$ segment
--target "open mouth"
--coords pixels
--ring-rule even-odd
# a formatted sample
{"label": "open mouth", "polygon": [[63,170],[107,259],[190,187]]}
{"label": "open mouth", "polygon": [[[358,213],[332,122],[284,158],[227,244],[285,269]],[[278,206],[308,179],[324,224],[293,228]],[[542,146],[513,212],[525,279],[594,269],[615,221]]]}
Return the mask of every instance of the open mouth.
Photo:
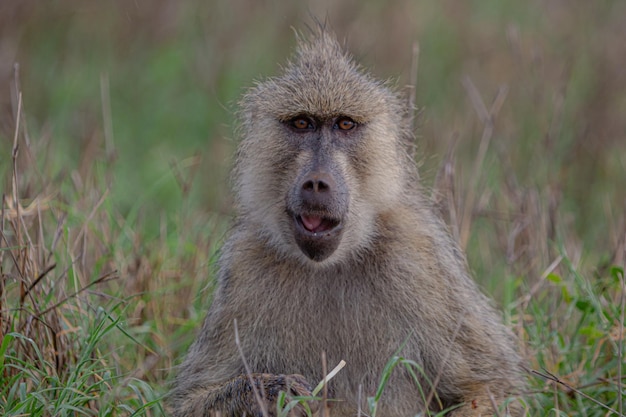
{"label": "open mouth", "polygon": [[341,224],[339,220],[333,219],[326,217],[314,215],[303,214],[296,217],[297,223],[307,232],[314,234],[320,234],[326,232],[331,231]]}
{"label": "open mouth", "polygon": [[295,241],[304,254],[311,259],[315,261],[321,261],[329,257],[337,248],[341,240],[343,232],[343,224],[341,220],[317,214],[293,214],[295,228],[294,232]]}

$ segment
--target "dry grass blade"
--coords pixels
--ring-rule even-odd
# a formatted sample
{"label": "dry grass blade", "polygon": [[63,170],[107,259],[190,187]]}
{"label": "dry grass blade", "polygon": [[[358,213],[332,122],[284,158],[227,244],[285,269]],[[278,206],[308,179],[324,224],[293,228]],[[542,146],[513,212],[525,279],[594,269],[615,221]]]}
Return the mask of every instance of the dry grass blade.
{"label": "dry grass blade", "polygon": [[[410,91],[408,99],[408,108],[410,113],[409,124],[409,130],[412,135],[415,135],[417,112],[416,102],[417,88],[417,84],[419,64],[420,47],[418,42],[414,42],[412,50],[412,57],[410,73],[410,82],[409,87]],[[414,157],[415,147],[413,147],[412,157]],[[419,171],[418,173],[418,179],[419,177]]]}
{"label": "dry grass blade", "polygon": [[437,173],[431,195],[431,200],[440,211],[444,217],[446,217],[452,234],[456,241],[459,241],[459,226],[457,210],[457,193],[455,185],[456,178],[455,169],[456,162],[455,157],[455,153],[458,142],[458,134],[452,139]]}
{"label": "dry grass blade", "polygon": [[85,237],[89,224],[93,219],[101,205],[103,204],[107,197],[110,191],[107,188],[102,195],[98,200],[83,223],[83,225],[74,241],[74,251],[76,251],[83,238]]}
{"label": "dry grass blade", "polygon": [[541,288],[545,283],[547,278],[559,265],[563,260],[563,255],[560,255],[545,269],[540,278],[526,294],[515,302],[513,305],[516,308],[521,306],[522,310],[526,310],[528,304],[532,298]]}
{"label": "dry grass blade", "polygon": [[[18,143],[22,106],[22,93],[19,91],[17,114],[15,124],[16,122],[12,151],[12,161],[13,165],[11,187],[12,185],[12,196],[13,206],[16,211],[16,218],[20,218],[20,206],[18,196],[18,173],[17,160],[19,148]],[[17,241],[21,243],[21,230],[18,226],[17,231]]]}
{"label": "dry grass blade", "polygon": [[594,398],[579,390],[566,382],[562,380],[557,376],[551,373],[544,369],[544,373],[534,370],[531,371],[532,373],[541,377],[547,380],[549,380],[561,385],[574,392],[582,396],[591,401],[597,405],[619,416],[624,417],[624,415],[616,410],[602,403]]}
{"label": "dry grass blade", "polygon": [[49,312],[54,310],[60,306],[64,304],[70,299],[75,297],[81,293],[94,286],[100,284],[119,278],[117,271],[111,271],[111,272],[104,274],[73,293],[63,298],[59,301],[46,309],[40,312],[39,315],[44,315]]}
{"label": "dry grass blade", "polygon": [[492,121],[489,112],[486,107],[482,99],[478,90],[475,85],[472,81],[470,77],[466,75],[461,80],[462,84],[465,89],[469,99],[480,120],[483,125],[489,125]]}
{"label": "dry grass blade", "polygon": [[262,383],[259,384],[261,392],[260,394],[259,392],[253,378],[251,369],[248,364],[241,346],[240,341],[237,323],[236,318],[233,321],[235,336],[235,342],[239,353],[243,363],[249,380],[250,386],[253,391],[254,396],[257,403],[261,409],[262,415],[265,417],[269,416],[266,404],[264,400],[265,396],[264,388]]}
{"label": "dry grass blade", "polygon": [[412,57],[410,75],[410,83],[409,85],[410,91],[408,104],[409,108],[410,113],[411,111],[410,126],[411,132],[413,132],[415,128],[415,114],[416,106],[417,84],[419,64],[420,47],[418,42],[414,42],[412,50]]}
{"label": "dry grass blade", "polygon": [[21,298],[20,302],[23,302],[25,297],[29,294],[46,275],[56,267],[56,264],[51,264],[53,265],[50,265],[42,272],[40,274],[30,285],[27,289],[26,293]]}
{"label": "dry grass blade", "polygon": [[619,331],[618,354],[617,381],[616,381],[618,396],[618,406],[620,415],[623,415],[623,398],[624,400],[623,389],[622,373],[623,353],[624,331],[626,300],[626,284],[624,278],[624,269],[622,269],[622,273],[620,275],[621,282],[620,283],[621,288],[620,301],[620,322]]}
{"label": "dry grass blade", "polygon": [[[321,407],[321,413],[322,417],[330,417],[330,411],[328,407],[328,389],[327,384],[323,384],[322,402]],[[322,369],[323,375],[327,375],[327,366],[326,353],[322,350]],[[314,393],[312,395],[316,396]]]}
{"label": "dry grass blade", "polygon": [[115,149],[113,133],[113,125],[111,113],[110,92],[109,78],[107,73],[102,73],[100,77],[100,87],[101,97],[102,115],[104,126],[105,149],[108,161],[113,161],[115,154]]}
{"label": "dry grass blade", "polygon": [[498,406],[493,395],[490,390],[489,387],[486,387],[487,393],[492,406],[495,413],[497,417],[502,417],[502,416],[498,408]]}
{"label": "dry grass blade", "polygon": [[500,110],[504,102],[509,89],[505,86],[500,87],[490,109],[488,111],[476,87],[468,76],[463,78],[462,82],[471,103],[483,125],[483,131],[476,158],[475,157],[468,193],[464,203],[461,221],[459,239],[459,243],[462,249],[465,249],[470,236],[470,227],[475,204],[478,183],[480,178],[481,169],[484,161],[489,144],[493,135],[494,121]]}
{"label": "dry grass blade", "polygon": [[[18,260],[15,254],[12,250],[8,250],[11,248],[11,244],[8,239],[3,230],[0,230],[0,235],[6,244],[7,250],[2,250],[1,253],[7,252],[11,258],[18,274],[20,275],[20,280],[24,281],[26,277],[25,276]],[[20,296],[24,295],[25,291]],[[19,247],[19,245],[16,246]]]}
{"label": "dry grass blade", "polygon": [[448,360],[451,353],[451,346],[453,346],[453,342],[457,337],[463,323],[463,315],[461,314],[457,324],[448,344],[448,348],[445,353],[441,362],[440,367],[437,374],[435,378],[432,382],[431,390],[426,398],[425,404],[425,408],[429,409],[431,403],[435,398],[437,394],[436,387],[438,386],[441,376],[443,372],[443,368]]}

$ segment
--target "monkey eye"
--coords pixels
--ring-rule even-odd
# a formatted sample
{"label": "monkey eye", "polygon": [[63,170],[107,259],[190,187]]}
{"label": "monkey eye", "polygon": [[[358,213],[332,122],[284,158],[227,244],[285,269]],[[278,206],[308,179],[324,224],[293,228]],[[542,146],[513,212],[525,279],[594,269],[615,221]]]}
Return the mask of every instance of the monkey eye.
{"label": "monkey eye", "polygon": [[292,120],[291,120],[290,124],[296,129],[298,130],[302,130],[313,129],[314,127],[313,123],[307,118],[305,117],[297,117]]}
{"label": "monkey eye", "polygon": [[353,129],[356,125],[356,122],[355,122],[351,119],[347,117],[342,117],[338,119],[337,120],[333,127],[336,129],[344,130],[345,131]]}

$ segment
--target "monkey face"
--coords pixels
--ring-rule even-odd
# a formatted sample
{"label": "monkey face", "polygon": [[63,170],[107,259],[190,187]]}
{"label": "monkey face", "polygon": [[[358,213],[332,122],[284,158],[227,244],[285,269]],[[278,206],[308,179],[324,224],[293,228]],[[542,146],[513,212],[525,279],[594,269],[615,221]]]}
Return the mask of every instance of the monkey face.
{"label": "monkey face", "polygon": [[283,123],[288,135],[294,138],[293,145],[297,147],[300,155],[295,164],[295,169],[291,170],[294,180],[289,189],[286,200],[287,213],[293,219],[292,230],[295,241],[300,250],[310,259],[318,262],[326,259],[337,249],[343,236],[344,226],[349,209],[350,193],[342,168],[336,159],[338,141],[346,138],[358,124],[348,117],[331,118],[324,120],[300,115]]}
{"label": "monkey face", "polygon": [[399,99],[380,83],[360,71],[334,40],[324,40],[321,45],[302,46],[297,60],[289,65],[282,76],[270,79],[249,90],[242,100],[240,112],[242,141],[239,145],[235,170],[236,201],[241,220],[250,224],[249,230],[265,242],[267,248],[315,267],[323,267],[345,260],[370,245],[376,234],[378,218],[393,208],[401,197],[406,167],[413,165],[404,146],[405,130],[403,107]]}

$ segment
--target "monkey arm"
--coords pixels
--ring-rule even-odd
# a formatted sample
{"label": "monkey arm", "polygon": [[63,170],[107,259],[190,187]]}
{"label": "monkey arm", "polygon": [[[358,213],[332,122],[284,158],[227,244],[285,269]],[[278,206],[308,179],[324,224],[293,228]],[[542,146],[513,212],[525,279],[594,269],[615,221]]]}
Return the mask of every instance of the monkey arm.
{"label": "monkey arm", "polygon": [[461,335],[453,344],[453,349],[457,349],[462,354],[453,361],[455,366],[447,367],[444,372],[447,385],[454,384],[460,392],[455,402],[463,404],[448,415],[455,417],[471,417],[501,415],[514,416],[522,416],[522,411],[518,402],[514,401],[508,405],[504,414],[504,405],[507,399],[520,393],[524,386],[524,382],[512,383],[522,370],[519,358],[509,345],[498,345],[493,341],[502,340],[510,336],[504,330],[493,327],[483,328],[472,322],[472,315],[468,314],[467,318],[470,322],[469,326],[462,326]]}
{"label": "monkey arm", "polygon": [[[470,308],[465,310],[465,315],[456,338],[450,345],[450,365],[444,368],[441,377],[440,387],[449,393],[451,389],[457,390],[453,403],[463,404],[448,415],[455,417],[471,417],[499,415],[504,409],[504,404],[508,398],[517,394],[524,388],[524,383],[520,381],[516,385],[514,382],[522,370],[520,359],[510,345],[496,342],[510,337],[506,329],[489,322],[488,317],[479,315]],[[513,400],[507,408],[506,416],[521,416],[520,404]],[[480,313],[484,314],[488,307],[482,306]]]}

